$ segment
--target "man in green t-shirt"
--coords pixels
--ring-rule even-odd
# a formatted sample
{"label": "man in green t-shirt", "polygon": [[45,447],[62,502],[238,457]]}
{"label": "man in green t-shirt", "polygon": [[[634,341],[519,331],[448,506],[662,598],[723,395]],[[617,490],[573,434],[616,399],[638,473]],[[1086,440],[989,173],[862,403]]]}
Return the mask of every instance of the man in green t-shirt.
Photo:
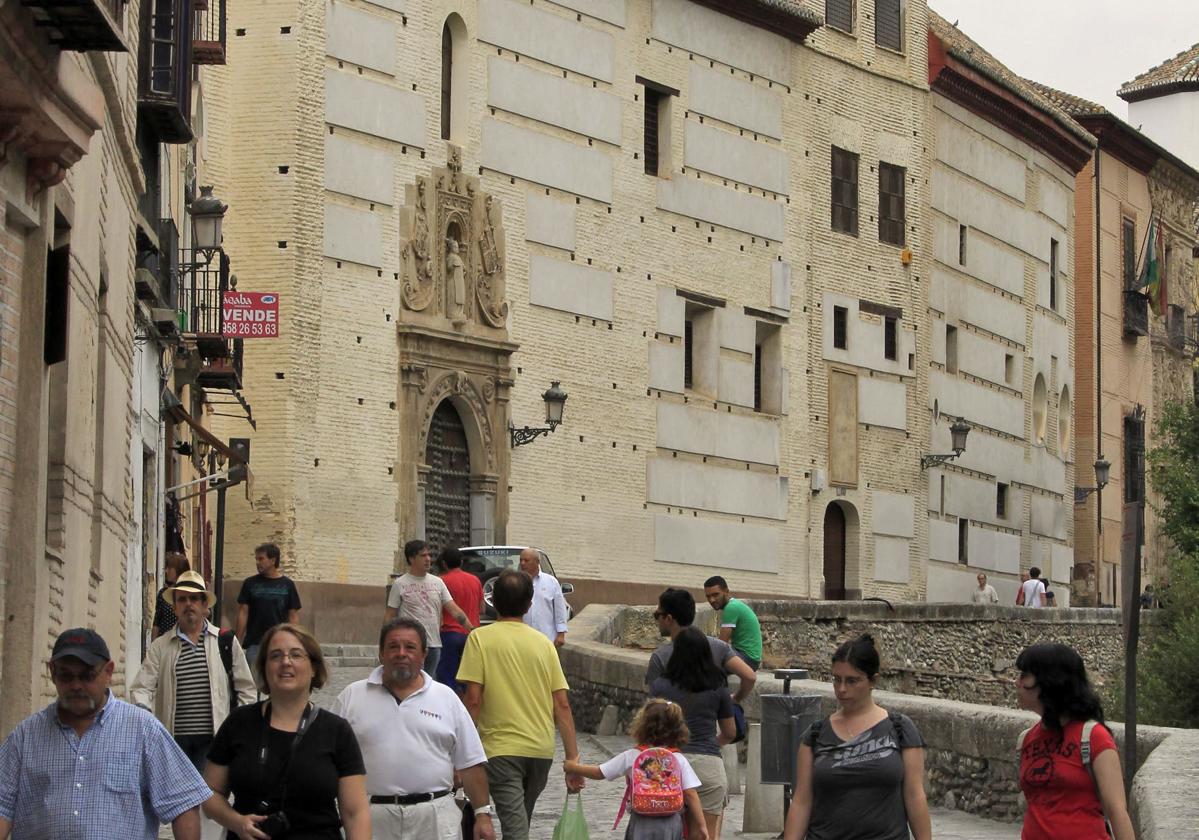
{"label": "man in green t-shirt", "polygon": [[750,607],[742,601],[731,597],[727,583],[722,576],[716,575],[706,580],[704,585],[705,597],[713,609],[720,612],[719,627],[719,638],[728,643],[739,656],[755,671],[760,666],[762,657],[762,640],[759,620]]}

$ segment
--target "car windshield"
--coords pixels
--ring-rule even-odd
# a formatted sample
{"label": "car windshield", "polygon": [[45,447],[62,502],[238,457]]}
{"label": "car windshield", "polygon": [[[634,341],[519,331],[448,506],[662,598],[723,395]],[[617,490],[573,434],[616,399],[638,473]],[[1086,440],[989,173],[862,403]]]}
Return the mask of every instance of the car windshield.
{"label": "car windshield", "polygon": [[[464,570],[479,575],[492,570],[501,570],[507,568],[519,569],[520,548],[503,547],[463,550],[462,557]],[[542,570],[553,576],[554,573],[547,556],[542,551],[541,556],[541,564]]]}

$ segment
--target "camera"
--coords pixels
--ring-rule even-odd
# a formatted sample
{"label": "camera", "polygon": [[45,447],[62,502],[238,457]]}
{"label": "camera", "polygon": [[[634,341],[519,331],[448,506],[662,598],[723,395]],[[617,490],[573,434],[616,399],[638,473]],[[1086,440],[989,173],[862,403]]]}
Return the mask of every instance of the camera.
{"label": "camera", "polygon": [[255,812],[263,814],[267,817],[256,825],[257,829],[266,834],[274,840],[285,837],[291,826],[286,814],[281,810],[272,810],[269,803],[262,801]]}

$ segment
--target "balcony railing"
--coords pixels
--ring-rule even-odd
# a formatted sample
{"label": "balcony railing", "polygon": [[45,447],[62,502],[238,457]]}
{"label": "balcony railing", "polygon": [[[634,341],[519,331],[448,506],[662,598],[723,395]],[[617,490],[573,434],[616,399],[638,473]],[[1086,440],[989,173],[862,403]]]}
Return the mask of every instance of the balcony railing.
{"label": "balcony railing", "polygon": [[195,64],[222,65],[226,63],[226,0],[194,0],[194,20],[192,44],[192,59]]}
{"label": "balcony railing", "polygon": [[125,0],[21,0],[21,4],[34,10],[34,18],[37,25],[50,30],[50,42],[65,50],[80,51],[130,51],[124,34]]}
{"label": "balcony railing", "polygon": [[223,334],[223,294],[230,289],[230,260],[222,250],[216,251],[210,260],[206,260],[201,252],[185,248],[181,253],[181,261],[188,273],[181,291],[180,313],[181,331],[194,341],[196,350],[203,364],[195,380],[203,387],[237,390],[241,387],[242,363],[242,340],[226,338]]}
{"label": "balcony railing", "polygon": [[1149,335],[1148,298],[1137,290],[1124,290],[1123,295],[1123,331],[1125,336],[1145,336]]}
{"label": "balcony railing", "polygon": [[168,143],[182,143],[190,141],[193,135],[190,124],[192,44],[192,0],[145,0],[142,14],[139,56],[139,114],[155,133],[160,141]]}

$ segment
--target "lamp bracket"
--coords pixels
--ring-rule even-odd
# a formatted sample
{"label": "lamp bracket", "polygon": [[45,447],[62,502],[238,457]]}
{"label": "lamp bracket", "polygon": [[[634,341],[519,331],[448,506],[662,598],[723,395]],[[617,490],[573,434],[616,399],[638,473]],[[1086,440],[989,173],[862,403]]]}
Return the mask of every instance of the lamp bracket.
{"label": "lamp bracket", "polygon": [[930,454],[921,456],[920,464],[922,471],[932,466],[946,463],[955,459],[960,456],[961,451],[947,454]]}
{"label": "lamp bracket", "polygon": [[510,423],[509,428],[512,449],[532,442],[539,437],[550,434],[556,430],[556,425],[552,425],[541,427],[534,427],[526,426],[518,428]]}

